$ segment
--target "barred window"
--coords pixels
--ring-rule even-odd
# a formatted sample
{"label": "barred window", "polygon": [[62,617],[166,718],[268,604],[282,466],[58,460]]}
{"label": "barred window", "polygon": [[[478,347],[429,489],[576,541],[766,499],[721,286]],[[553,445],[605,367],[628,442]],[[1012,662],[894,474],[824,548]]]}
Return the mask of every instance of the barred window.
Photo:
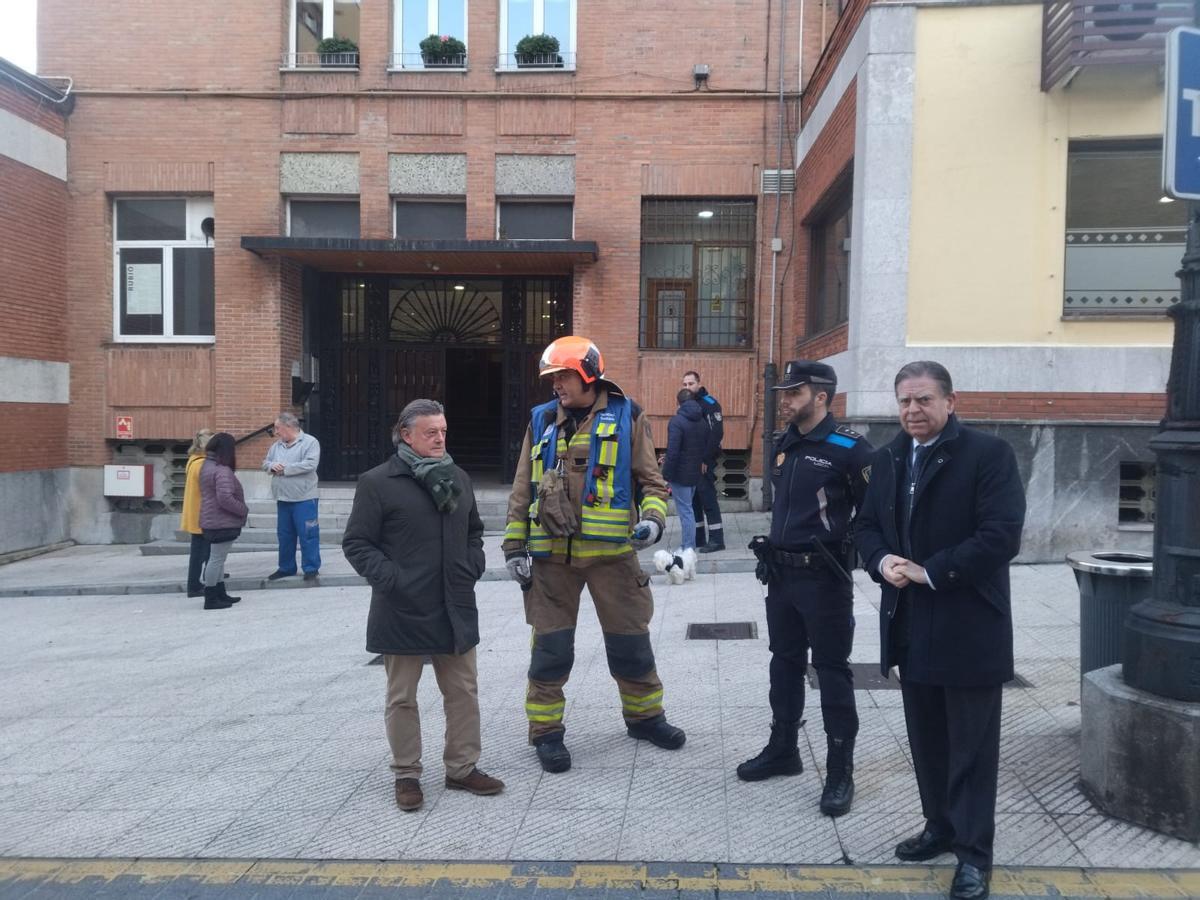
{"label": "barred window", "polygon": [[646,348],[750,348],[756,217],[755,200],[645,199],[642,206],[642,234],[639,344]]}

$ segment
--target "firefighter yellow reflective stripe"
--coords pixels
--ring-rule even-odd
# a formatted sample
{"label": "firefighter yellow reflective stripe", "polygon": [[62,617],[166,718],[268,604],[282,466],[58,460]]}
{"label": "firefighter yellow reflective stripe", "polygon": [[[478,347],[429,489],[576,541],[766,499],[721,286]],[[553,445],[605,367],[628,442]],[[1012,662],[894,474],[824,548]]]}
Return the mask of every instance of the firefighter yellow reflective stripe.
{"label": "firefighter yellow reflective stripe", "polygon": [[[588,541],[576,539],[571,544],[571,557],[579,559],[590,558],[613,557],[632,552],[632,547],[628,542],[618,543],[610,541]],[[566,554],[565,541],[553,549],[555,553]]]}
{"label": "firefighter yellow reflective stripe", "polygon": [[532,722],[557,722],[562,720],[565,707],[565,701],[549,704],[540,704],[529,702],[525,704],[527,719]]}
{"label": "firefighter yellow reflective stripe", "polygon": [[587,508],[585,507],[582,512],[583,516],[590,518],[595,521],[619,522],[628,524],[630,514],[628,510],[598,508]]}
{"label": "firefighter yellow reflective stripe", "polygon": [[506,524],[504,536],[504,541],[517,540],[527,540],[529,530],[527,521],[513,521]]}
{"label": "firefighter yellow reflective stripe", "polygon": [[660,498],[651,496],[647,496],[642,500],[641,507],[641,512],[644,518],[647,513],[656,513],[665,520],[667,512],[667,506],[666,501]]}
{"label": "firefighter yellow reflective stripe", "polygon": [[621,693],[622,706],[625,711],[633,713],[645,712],[661,705],[664,691],[660,689],[649,694],[638,696]]}

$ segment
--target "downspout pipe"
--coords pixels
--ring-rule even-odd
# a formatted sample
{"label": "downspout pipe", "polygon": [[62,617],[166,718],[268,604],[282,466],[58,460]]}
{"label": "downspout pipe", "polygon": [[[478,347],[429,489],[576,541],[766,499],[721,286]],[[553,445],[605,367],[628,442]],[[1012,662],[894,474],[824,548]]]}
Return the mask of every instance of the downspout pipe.
{"label": "downspout pipe", "polygon": [[782,250],[780,231],[782,192],[780,186],[783,157],[783,144],[786,121],[786,110],[784,92],[784,53],[786,29],[786,0],[780,0],[781,9],[779,19],[777,144],[775,208],[771,248],[770,326],[769,333],[768,359],[764,372],[764,413],[762,465],[762,501],[764,510],[771,510],[773,501],[769,467],[777,421],[777,403],[772,389],[777,382],[778,372],[776,361],[776,322],[778,298],[777,267],[779,254]]}

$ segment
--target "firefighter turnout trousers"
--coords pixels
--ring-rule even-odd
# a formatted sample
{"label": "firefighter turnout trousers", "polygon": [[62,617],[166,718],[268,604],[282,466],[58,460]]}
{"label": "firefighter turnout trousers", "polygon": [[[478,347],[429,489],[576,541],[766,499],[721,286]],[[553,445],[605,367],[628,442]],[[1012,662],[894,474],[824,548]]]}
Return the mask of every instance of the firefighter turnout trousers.
{"label": "firefighter turnout trousers", "polygon": [[526,619],[534,631],[526,703],[530,742],[548,734],[563,733],[564,689],[573,665],[575,631],[582,590],[588,587],[603,633],[609,670],[617,684],[624,718],[628,722],[647,720],[662,714],[663,687],[657,675],[649,634],[654,605],[648,577],[641,569],[635,553],[630,552],[608,561],[578,567],[548,559],[534,559],[532,567],[533,579],[531,588],[525,594]]}

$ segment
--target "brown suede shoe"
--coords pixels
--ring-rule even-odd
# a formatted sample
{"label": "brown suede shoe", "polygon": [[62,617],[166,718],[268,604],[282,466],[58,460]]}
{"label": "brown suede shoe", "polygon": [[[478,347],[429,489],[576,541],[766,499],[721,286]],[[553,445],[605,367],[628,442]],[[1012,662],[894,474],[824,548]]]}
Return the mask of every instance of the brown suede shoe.
{"label": "brown suede shoe", "polygon": [[397,806],[404,811],[416,811],[423,805],[423,793],[419,781],[413,778],[402,778],[395,781],[395,798]]}
{"label": "brown suede shoe", "polygon": [[486,796],[500,793],[504,788],[504,783],[500,780],[490,776],[476,767],[464,779],[454,779],[447,776],[445,782],[446,789],[467,791],[473,794]]}

